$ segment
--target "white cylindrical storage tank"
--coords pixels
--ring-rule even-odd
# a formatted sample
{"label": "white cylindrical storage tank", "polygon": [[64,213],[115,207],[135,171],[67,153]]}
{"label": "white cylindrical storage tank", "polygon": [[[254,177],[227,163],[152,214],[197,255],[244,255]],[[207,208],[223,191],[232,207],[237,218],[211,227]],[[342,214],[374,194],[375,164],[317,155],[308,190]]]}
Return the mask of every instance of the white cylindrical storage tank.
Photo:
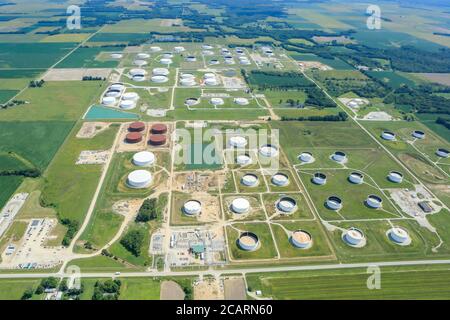
{"label": "white cylindrical storage tank", "polygon": [[122,91],[126,88],[125,87],[124,85],[119,83],[114,83],[116,84],[112,84],[109,88],[109,90],[115,90]]}
{"label": "white cylindrical storage tank", "polygon": [[204,56],[210,56],[214,55],[214,52],[209,50],[203,50],[202,53]]}
{"label": "white cylindrical storage tank", "polygon": [[213,73],[205,73],[203,76],[203,77],[205,80],[208,79],[215,79],[216,77],[217,76]]}
{"label": "white cylindrical storage tank", "polygon": [[134,68],[130,70],[129,73],[131,76],[142,75],[146,75],[147,73],[147,71],[143,69],[138,68]]}
{"label": "white cylindrical storage tank", "polygon": [[362,173],[356,172],[352,172],[349,176],[349,181],[354,184],[362,184],[364,181],[364,175]]}
{"label": "white cylindrical storage tank", "polygon": [[204,85],[210,86],[214,86],[218,85],[218,82],[216,78],[207,78],[209,79],[205,79],[204,83],[206,84]]}
{"label": "white cylindrical storage tank", "polygon": [[151,81],[157,83],[164,83],[168,81],[169,80],[168,77],[160,75],[156,75],[151,77]]}
{"label": "white cylindrical storage tank", "polygon": [[257,176],[254,174],[245,174],[241,179],[241,184],[248,187],[254,187],[258,185],[259,184],[259,180]]}
{"label": "white cylindrical storage tank", "polygon": [[224,60],[225,64],[231,65],[235,64],[235,63],[234,59],[226,59]]}
{"label": "white cylindrical storage tank", "polygon": [[236,54],[241,55],[245,54],[244,53],[244,49],[239,47],[238,46],[235,50]]}
{"label": "white cylindrical storage tank", "polygon": [[147,151],[143,151],[135,154],[134,154],[133,158],[132,162],[133,160],[134,165],[139,166],[148,166],[153,165],[155,161],[155,157],[154,153]]}
{"label": "white cylindrical storage tank", "polygon": [[365,237],[362,231],[356,228],[350,228],[344,233],[343,238],[347,243],[353,246],[357,246],[362,244]]}
{"label": "white cylindrical storage tank", "polygon": [[390,239],[395,242],[399,244],[404,244],[410,241],[410,238],[408,232],[402,228],[398,227],[393,227],[395,228],[390,229],[388,233]]}
{"label": "white cylindrical storage tank", "polygon": [[132,188],[143,188],[147,187],[151,184],[152,178],[152,176],[150,172],[146,170],[135,170],[128,175],[127,184]]}
{"label": "white cylindrical storage tank", "polygon": [[401,183],[403,180],[403,174],[399,172],[395,171],[391,171],[388,175],[388,180],[395,183]]}
{"label": "white cylindrical storage tank", "polygon": [[173,54],[170,52],[166,52],[161,56],[166,59],[171,59],[173,58]]}
{"label": "white cylindrical storage tank", "polygon": [[167,68],[154,68],[152,71],[152,75],[157,76],[168,76],[170,72],[169,71]]}
{"label": "white cylindrical storage tank", "polygon": [[143,75],[136,75],[132,77],[132,80],[136,82],[142,82],[146,80],[146,77]]}
{"label": "white cylindrical storage tank", "polygon": [[329,209],[334,210],[338,210],[342,209],[343,205],[342,201],[339,197],[335,196],[331,196],[327,199],[326,204],[326,205]]}
{"label": "white cylindrical storage tank", "polygon": [[214,105],[215,106],[223,105],[224,104],[224,100],[221,98],[211,98],[210,101],[210,103]]}
{"label": "white cylindrical storage tank", "polygon": [[197,60],[195,56],[188,56],[184,59],[188,62],[196,62]]}
{"label": "white cylindrical storage tank", "polygon": [[186,202],[183,207],[183,212],[187,215],[197,215],[201,213],[201,209],[202,207],[200,201],[194,200],[190,200]]}
{"label": "white cylindrical storage tank", "polygon": [[209,61],[209,64],[213,65],[217,65],[220,64],[219,60],[215,59],[213,59]]}
{"label": "white cylindrical storage tank", "polygon": [[288,214],[294,212],[297,208],[297,203],[295,199],[286,196],[279,199],[276,204],[277,209],[283,213]]}
{"label": "white cylindrical storage tank", "polygon": [[209,50],[213,49],[213,47],[211,45],[207,44],[203,44],[202,47],[202,49]]}
{"label": "white cylindrical storage tank", "polygon": [[179,53],[186,51],[184,50],[186,49],[182,46],[178,46],[174,47],[174,52]]}
{"label": "white cylindrical storage tank", "polygon": [[185,105],[190,106],[196,105],[200,102],[198,98],[187,98],[185,101]]}
{"label": "white cylindrical storage tank", "polygon": [[237,164],[242,165],[247,165],[252,163],[252,160],[250,156],[246,154],[245,155],[241,155],[237,156],[236,161]]}
{"label": "white cylindrical storage tank", "polygon": [[160,58],[160,63],[166,65],[172,64],[173,63],[172,59],[166,58],[162,58],[161,60]]}
{"label": "white cylindrical storage tank", "polygon": [[425,132],[417,130],[415,130],[412,132],[412,136],[415,138],[420,139],[424,139],[426,134],[425,133]]}
{"label": "white cylindrical storage tank", "polygon": [[196,84],[195,79],[193,78],[183,78],[180,80],[180,84],[183,86],[195,86]]}
{"label": "white cylindrical storage tank", "polygon": [[383,131],[381,135],[381,136],[384,140],[391,141],[395,140],[396,136],[395,133],[394,133],[390,131]]}
{"label": "white cylindrical storage tank", "polygon": [[308,152],[302,152],[298,157],[299,160],[304,163],[311,163],[315,160],[312,154]]}
{"label": "white cylindrical storage tank", "polygon": [[109,56],[113,59],[119,59],[123,58],[123,55],[119,53],[113,53]]}
{"label": "white cylindrical storage tank", "polygon": [[247,141],[245,137],[239,136],[234,136],[229,139],[229,145],[236,148],[243,148],[247,145]]}
{"label": "white cylindrical storage tank", "polygon": [[240,62],[240,64],[245,65],[249,65],[252,63],[247,59],[241,59]]}
{"label": "white cylindrical storage tank", "polygon": [[258,248],[259,244],[259,239],[257,235],[251,232],[243,232],[239,237],[238,241],[238,245],[242,250],[249,251],[254,251]]}
{"label": "white cylindrical storage tank", "polygon": [[131,100],[122,100],[120,103],[120,108],[125,109],[123,110],[127,110],[132,109],[136,107],[136,105],[135,101]]}
{"label": "white cylindrical storage tank", "polygon": [[439,148],[438,150],[437,148],[436,155],[443,158],[448,158],[450,155],[450,151],[446,149],[442,148]]}
{"label": "white cylindrical storage tank", "polygon": [[382,207],[382,200],[379,196],[375,195],[369,195],[367,199],[366,200],[366,204],[371,208],[377,209]]}
{"label": "white cylindrical storage tank", "polygon": [[358,107],[358,103],[355,101],[350,101],[348,104],[349,107],[354,108]]}
{"label": "white cylindrical storage tank", "polygon": [[234,102],[239,105],[247,105],[249,104],[249,100],[246,98],[234,98]]}
{"label": "white cylindrical storage tank", "polygon": [[144,66],[148,64],[147,61],[143,60],[136,60],[132,63],[135,65],[140,67]]}
{"label": "white cylindrical storage tank", "polygon": [[196,77],[193,74],[189,73],[183,73],[180,75],[180,79],[193,79]]}
{"label": "white cylindrical storage tank", "polygon": [[116,98],[120,97],[121,93],[121,91],[119,90],[112,90],[108,89],[110,90],[105,93],[105,97],[111,97]]}
{"label": "white cylindrical storage tank", "polygon": [[136,56],[137,59],[140,60],[144,60],[150,58],[150,55],[146,53],[138,53]]}
{"label": "white cylindrical storage tank", "polygon": [[152,46],[151,48],[150,46],[150,51],[153,52],[158,52],[162,50],[161,47],[157,46]]}
{"label": "white cylindrical storage tank", "polygon": [[281,187],[287,186],[289,183],[289,178],[286,174],[282,173],[276,173],[276,174],[272,176],[271,181],[274,185]]}
{"label": "white cylindrical storage tank", "polygon": [[290,239],[291,244],[298,248],[302,249],[306,249],[311,247],[312,243],[312,236],[307,231],[301,230],[300,229],[293,232],[292,233]]}
{"label": "white cylindrical storage tank", "polygon": [[231,204],[231,210],[235,213],[239,214],[246,213],[250,210],[250,204],[248,200],[244,198],[237,198],[233,200]]}
{"label": "white cylindrical storage tank", "polygon": [[343,163],[347,161],[347,157],[345,153],[341,151],[337,151],[332,155],[332,159],[337,162],[342,163]]}
{"label": "white cylindrical storage tank", "polygon": [[135,101],[139,99],[139,95],[135,92],[127,92],[122,95],[122,100],[131,100]]}
{"label": "white cylindrical storage tank", "polygon": [[107,106],[114,105],[116,102],[116,98],[112,97],[111,97],[105,96],[107,97],[103,97],[102,102],[103,105]]}
{"label": "white cylindrical storage tank", "polygon": [[278,156],[279,152],[277,147],[273,145],[267,144],[268,145],[263,145],[259,150],[260,155],[269,158]]}
{"label": "white cylindrical storage tank", "polygon": [[325,185],[327,181],[327,176],[323,173],[319,172],[315,172],[313,177],[312,180],[313,183],[317,185]]}

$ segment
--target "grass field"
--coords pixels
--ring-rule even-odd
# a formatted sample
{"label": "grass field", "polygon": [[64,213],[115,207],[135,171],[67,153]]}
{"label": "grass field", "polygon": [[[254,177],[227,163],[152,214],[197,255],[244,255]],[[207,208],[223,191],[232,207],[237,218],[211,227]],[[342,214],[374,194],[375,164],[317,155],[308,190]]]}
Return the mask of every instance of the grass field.
{"label": "grass field", "polygon": [[39,284],[41,280],[39,279],[0,279],[0,300],[20,300],[20,299],[25,291],[30,288],[34,290]]}
{"label": "grass field", "polygon": [[17,97],[17,100],[27,101],[26,104],[20,105],[3,110],[0,110],[0,118],[4,121],[17,121],[60,120],[73,121],[77,120],[82,116],[94,99],[102,90],[103,82],[91,81],[69,81],[67,82],[63,81],[61,82],[48,82],[41,88],[31,88],[27,89]]}
{"label": "grass field", "polygon": [[7,102],[11,99],[18,93],[19,93],[19,90],[0,90],[0,104],[3,104]]}
{"label": "grass field", "polygon": [[248,286],[253,290],[262,290],[264,296],[269,296],[277,299],[377,299],[450,299],[450,288],[446,285],[450,278],[450,270],[442,267],[431,270],[427,267],[403,267],[399,268],[381,268],[381,290],[368,290],[367,281],[372,272],[368,274],[366,269],[337,270],[292,272],[288,273],[256,274],[247,275]]}
{"label": "grass field", "polygon": [[99,55],[103,52],[117,52],[119,48],[115,47],[83,47],[77,49],[70,55],[62,61],[55,67],[60,68],[112,68],[117,67],[118,61],[111,60],[107,60],[99,59]]}

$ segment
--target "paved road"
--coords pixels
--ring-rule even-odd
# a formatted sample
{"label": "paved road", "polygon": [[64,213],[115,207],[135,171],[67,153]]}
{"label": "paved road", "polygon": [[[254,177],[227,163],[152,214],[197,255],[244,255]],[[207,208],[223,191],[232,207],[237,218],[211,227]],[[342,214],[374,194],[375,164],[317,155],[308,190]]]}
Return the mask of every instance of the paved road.
{"label": "paved road", "polygon": [[[218,270],[192,271],[182,271],[178,272],[174,271],[165,271],[127,272],[116,276],[114,272],[90,273],[82,273],[82,277],[89,278],[116,277],[148,277],[179,276],[197,276],[212,275],[217,276],[231,274],[266,273],[296,271],[327,270],[338,269],[366,268],[372,266],[384,267],[403,266],[439,265],[448,264],[450,268],[450,260],[419,260],[417,261],[401,261],[379,262],[373,262],[346,264],[334,264],[314,265],[296,266],[264,267]],[[51,276],[60,277],[69,277],[71,274],[60,272],[55,273],[48,273],[6,274],[0,274],[0,279],[39,278],[43,278]]]}

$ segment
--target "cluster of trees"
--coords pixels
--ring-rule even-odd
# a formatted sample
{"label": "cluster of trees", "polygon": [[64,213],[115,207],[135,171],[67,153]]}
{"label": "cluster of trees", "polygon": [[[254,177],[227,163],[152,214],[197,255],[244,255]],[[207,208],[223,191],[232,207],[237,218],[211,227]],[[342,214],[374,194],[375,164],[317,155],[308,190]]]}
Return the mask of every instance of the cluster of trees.
{"label": "cluster of trees", "polygon": [[105,281],[98,281],[95,283],[93,297],[92,295],[92,300],[118,300],[118,299],[120,295],[121,281],[116,279],[117,280],[113,280],[109,279]]}
{"label": "cluster of trees", "polygon": [[0,176],[21,176],[33,178],[39,177],[41,174],[40,170],[36,168],[34,168],[32,169],[12,170],[10,170],[0,171]]}
{"label": "cluster of trees", "polygon": [[316,87],[309,87],[304,89],[307,94],[307,99],[305,100],[305,104],[313,106],[320,108],[329,108],[336,107],[336,106],[335,102],[331,99],[320,89]]}
{"label": "cluster of trees", "polygon": [[78,230],[79,226],[79,225],[78,221],[65,218],[66,219],[61,219],[61,224],[63,224],[66,228],[67,226],[67,231],[62,241],[62,245],[65,246],[69,246],[71,241],[75,235]]}
{"label": "cluster of trees", "polygon": [[297,117],[289,117],[283,116],[280,121],[329,121],[333,122],[342,121],[347,121],[348,119],[348,115],[344,112],[340,112],[336,115],[332,115],[316,116],[309,116],[305,117],[301,116]]}
{"label": "cluster of trees", "polygon": [[422,113],[431,113],[450,114],[450,100],[440,96],[430,93],[429,87],[420,86],[416,88],[411,88],[407,86],[403,86],[395,90],[392,94],[388,96],[384,99],[384,103],[388,104],[392,103],[399,106],[408,106],[413,112]]}
{"label": "cluster of trees", "polygon": [[22,105],[26,103],[26,101],[20,100],[13,100],[8,103],[2,104],[0,106],[2,109],[7,109],[7,108],[19,105]]}
{"label": "cluster of trees", "polygon": [[45,82],[42,78],[41,80],[34,80],[30,81],[29,86],[31,88],[39,88],[43,86]]}
{"label": "cluster of trees", "polygon": [[157,219],[158,217],[158,202],[156,198],[152,198],[150,199],[145,199],[142,205],[139,210],[135,220],[137,222],[146,222]]}
{"label": "cluster of trees", "polygon": [[106,78],[98,76],[83,76],[82,81],[105,81],[106,79]]}
{"label": "cluster of trees", "polygon": [[448,129],[450,130],[450,119],[446,119],[441,117],[439,117],[436,119],[436,123],[442,125]]}
{"label": "cluster of trees", "polygon": [[120,244],[127,250],[135,256],[137,257],[141,255],[141,249],[144,242],[145,237],[145,233],[144,230],[140,229],[134,229],[127,232],[120,241]]}

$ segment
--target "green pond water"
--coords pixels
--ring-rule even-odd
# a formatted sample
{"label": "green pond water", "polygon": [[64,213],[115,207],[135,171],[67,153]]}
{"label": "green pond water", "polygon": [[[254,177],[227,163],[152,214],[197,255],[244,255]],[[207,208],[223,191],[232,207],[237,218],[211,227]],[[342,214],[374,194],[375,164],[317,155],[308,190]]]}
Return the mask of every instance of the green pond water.
{"label": "green pond water", "polygon": [[117,119],[139,119],[139,116],[137,114],[125,112],[106,107],[95,105],[93,105],[86,114],[84,118],[84,119],[89,120],[103,120],[108,119],[106,120]]}

